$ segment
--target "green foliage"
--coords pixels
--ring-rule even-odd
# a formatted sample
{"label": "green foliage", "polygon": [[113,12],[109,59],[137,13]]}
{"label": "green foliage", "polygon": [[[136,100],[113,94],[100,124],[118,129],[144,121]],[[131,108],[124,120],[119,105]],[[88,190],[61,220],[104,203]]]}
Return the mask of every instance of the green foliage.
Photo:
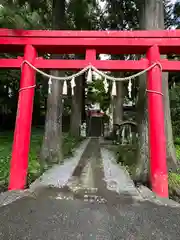
{"label": "green foliage", "polygon": [[[0,191],[6,189],[8,184],[9,172],[9,165],[11,157],[11,152],[13,137],[13,133],[11,132],[2,132],[0,136]],[[40,150],[43,137],[43,129],[39,129],[35,128],[37,129],[33,129],[31,139],[31,144],[29,156],[29,161],[28,174],[27,185],[28,185],[38,177],[39,177],[41,173],[41,169],[39,161]],[[63,153],[65,157],[66,157],[73,154],[73,150],[82,139],[83,138],[76,139],[69,135],[70,134],[65,134],[63,137]]]}
{"label": "green foliage", "polygon": [[51,27],[51,21],[48,20],[51,18],[52,11],[51,7],[52,1],[47,0],[40,0],[36,1],[34,0],[28,1],[24,0],[18,1],[19,0],[12,1],[8,0],[3,3],[1,8],[0,9],[0,26],[5,28],[20,29],[47,29]]}
{"label": "green foliage", "polygon": [[88,86],[88,88],[87,97],[89,101],[93,103],[97,102],[100,103],[100,106],[103,111],[106,111],[109,106],[110,102],[110,92],[106,93],[104,87],[103,79],[97,79],[93,81]]}
{"label": "green foliage", "polygon": [[179,161],[180,159],[180,144],[176,145],[178,144],[175,145],[176,149],[176,156]]}
{"label": "green foliage", "polygon": [[44,28],[44,25],[41,17],[38,11],[31,11],[29,6],[20,6],[20,9],[13,6],[13,7],[7,6],[6,5],[0,8],[0,27],[18,29],[39,29]]}
{"label": "green foliage", "polygon": [[65,134],[63,138],[63,155],[66,157],[72,155],[73,155],[73,153],[75,146],[83,140],[83,137],[75,138],[68,133],[69,134]]}
{"label": "green foliage", "polygon": [[117,145],[116,151],[117,159],[117,163],[123,164],[122,165],[127,167],[130,174],[132,175],[136,164],[136,160],[137,146],[135,145],[119,145],[118,147]]}
{"label": "green foliage", "polygon": [[[176,173],[169,173],[168,179],[169,185],[169,195],[173,197],[174,199],[174,195],[175,196],[180,194],[177,194],[178,189],[179,191],[180,185],[180,174]],[[178,198],[177,200],[179,200]]]}
{"label": "green foliage", "polygon": [[176,137],[180,136],[180,120],[179,122],[180,116],[180,85],[178,84],[177,84],[171,88],[170,91],[170,99],[171,113],[173,128],[175,138],[178,138]]}
{"label": "green foliage", "polygon": [[104,21],[103,27],[106,28],[113,30],[120,29],[120,30],[129,29],[137,29],[139,25],[138,13],[139,11],[136,1],[128,0],[119,1],[117,0],[113,1],[111,0],[107,0],[106,11],[107,16],[105,20]]}
{"label": "green foliage", "polygon": [[164,9],[165,12],[164,17],[165,27],[167,30],[170,26],[170,28],[176,23],[175,16],[173,13],[174,9],[174,5],[173,5],[171,0],[164,0],[164,4],[165,8]]}
{"label": "green foliage", "polygon": [[98,5],[96,0],[70,0],[69,3],[68,5],[67,3],[67,18],[69,25],[70,28],[72,29],[87,30],[92,30],[101,28],[99,26],[100,22],[99,20],[100,10],[99,5]]}
{"label": "green foliage", "polygon": [[0,190],[4,188],[4,186],[6,186],[8,181],[9,171],[9,163],[11,156],[11,145],[12,139],[11,135],[7,134],[2,135],[4,136],[0,136],[0,187],[1,185]]}
{"label": "green foliage", "polygon": [[177,0],[174,7],[173,14],[174,16],[175,24],[177,27],[178,29],[180,26],[180,1]]}

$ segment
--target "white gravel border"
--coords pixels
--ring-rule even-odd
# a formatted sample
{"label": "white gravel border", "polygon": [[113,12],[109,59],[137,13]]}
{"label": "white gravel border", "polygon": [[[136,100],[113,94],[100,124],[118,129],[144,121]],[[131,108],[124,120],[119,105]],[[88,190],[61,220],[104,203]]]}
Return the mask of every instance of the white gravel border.
{"label": "white gravel border", "polygon": [[117,192],[118,193],[126,193],[135,196],[139,196],[140,198],[140,195],[136,188],[127,171],[123,166],[120,166],[120,164],[117,164],[115,158],[114,154],[108,150],[104,148],[101,148],[101,154],[103,162],[105,180],[107,184],[107,188],[110,190],[113,190]]}
{"label": "white gravel border", "polygon": [[101,155],[102,157],[104,170],[105,180],[107,184],[107,187],[109,190],[113,190],[120,194],[121,193],[127,193],[129,194],[136,199],[142,201],[149,201],[159,205],[174,207],[180,207],[180,204],[170,199],[166,199],[157,197],[150,189],[144,186],[139,186],[141,187],[136,188],[125,167],[121,166],[121,165],[116,163],[116,160],[114,154],[110,151],[104,148],[101,148]]}
{"label": "white gravel border", "polygon": [[29,190],[32,191],[36,190],[38,188],[51,186],[56,187],[63,187],[68,181],[72,174],[74,170],[78,164],[82,155],[88,144],[90,139],[85,139],[81,144],[75,151],[72,157],[65,159],[64,163],[62,164],[55,165],[44,173],[41,177],[37,179],[30,185]]}

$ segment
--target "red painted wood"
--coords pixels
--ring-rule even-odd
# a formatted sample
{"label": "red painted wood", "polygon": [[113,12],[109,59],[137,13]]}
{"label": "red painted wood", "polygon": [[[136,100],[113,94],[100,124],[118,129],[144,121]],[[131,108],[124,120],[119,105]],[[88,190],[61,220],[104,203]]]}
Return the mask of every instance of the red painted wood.
{"label": "red painted wood", "polygon": [[[87,59],[85,60],[69,60],[43,59],[36,59],[34,62],[34,66],[40,69],[50,69],[71,70],[79,70],[85,67],[91,63],[94,66],[100,70],[108,71],[112,70],[113,71],[120,71],[118,70],[127,71],[138,71],[146,69],[148,67],[148,63],[149,62],[144,59],[138,61],[134,61],[112,60],[97,60],[91,61]],[[0,59],[0,68],[11,68],[16,69],[20,68],[21,64],[22,64],[23,60],[19,59]]]}
{"label": "red painted wood", "polygon": [[56,38],[40,38],[34,37],[30,38],[26,37],[0,37],[0,51],[2,52],[21,51],[25,45],[33,45],[37,50],[41,52],[58,53],[85,53],[86,49],[90,49],[91,48],[96,49],[97,53],[113,53],[119,54],[132,53],[144,53],[153,45],[158,45],[162,54],[173,52],[172,53],[180,53],[180,38],[120,38],[86,38]]}
{"label": "red painted wood", "polygon": [[[148,104],[149,126],[149,141],[150,149],[149,147],[150,155],[150,163],[151,181],[152,189],[154,193],[161,197],[168,197],[168,179],[166,159],[166,141],[165,132],[164,115],[163,96],[156,93],[148,92]],[[162,76],[160,68],[158,66],[151,69],[148,73],[147,89],[151,91],[156,91],[162,94]],[[155,45],[150,48],[147,54],[147,58],[149,59],[149,63],[150,65],[160,59],[159,47]]]}
{"label": "red painted wood", "polygon": [[22,59],[0,59],[0,67],[1,69],[8,68],[16,69],[20,68],[20,67],[22,63]]}
{"label": "red painted wood", "polygon": [[176,61],[164,59],[162,59],[158,62],[160,62],[163,68],[163,71],[169,72],[173,72],[180,71],[180,61]]}
{"label": "red painted wood", "polygon": [[[34,92],[34,88],[29,88],[31,89],[26,89],[19,92],[18,108],[17,112],[13,146],[12,153],[12,157],[10,166],[10,170],[9,189],[10,190],[24,189],[26,184],[26,180],[28,165],[28,158],[30,142],[31,128],[32,115],[33,107]],[[22,73],[20,83],[20,89],[35,85],[35,72],[25,63],[22,68]],[[36,56],[36,51],[31,45],[27,45],[25,48],[24,58],[33,64],[34,60]]]}
{"label": "red painted wood", "polygon": [[71,30],[73,31],[64,30],[66,31],[48,30],[31,30],[11,29],[2,29],[1,27],[0,32],[0,37],[35,37],[52,38],[50,37],[57,38],[80,38],[78,37],[86,38],[90,38],[88,37],[95,38],[180,38],[180,30],[150,30],[130,31],[77,31]]}
{"label": "red painted wood", "polygon": [[89,64],[93,64],[93,61],[95,64],[96,60],[96,50],[94,49],[86,49],[86,53],[85,57],[86,61],[88,64],[89,66]]}
{"label": "red painted wood", "polygon": [[[141,71],[147,68],[148,66],[148,62],[146,59],[136,60],[137,61],[129,60],[126,61],[122,60],[97,60],[93,61],[85,60],[52,60],[38,59],[36,60],[35,61],[35,65],[37,68],[44,69],[59,69],[66,70],[64,69],[71,70],[79,70],[85,67],[89,64],[89,62],[98,69],[100,70],[107,71],[127,71],[131,72],[136,71]],[[157,62],[160,62],[162,66],[163,72],[167,72],[180,71],[180,62],[178,61],[171,61],[164,59],[162,59]],[[0,61],[0,68],[1,66],[1,59]]]}
{"label": "red painted wood", "polygon": [[180,40],[177,38],[170,39],[156,38],[134,38],[136,39],[130,38],[111,38],[111,40],[107,38],[90,38],[92,37],[86,38],[82,37],[66,38],[46,38],[40,37],[38,38],[34,37],[30,38],[26,37],[0,37],[0,45],[24,45],[31,44],[35,46],[58,46],[83,47],[83,46],[87,48],[91,47],[100,47],[107,46],[105,47],[112,46],[117,47],[122,46],[126,47],[131,46],[149,47],[153,44],[159,44],[163,46],[179,46],[180,43],[176,40]]}
{"label": "red painted wood", "polygon": [[[122,60],[98,60],[90,61],[86,59],[87,60],[65,60],[47,59],[43,59],[39,58],[34,61],[34,66],[40,69],[50,69],[71,70],[79,70],[85,67],[90,63],[98,69],[100,70],[107,71],[127,71],[131,72],[136,71],[140,71],[146,69],[148,66],[148,61],[145,59],[138,60],[136,61],[130,60],[126,61]],[[180,65],[179,61],[170,61],[165,59],[161,59],[159,62],[161,63],[164,72],[166,71],[171,72],[176,71],[180,71]],[[23,59],[19,58],[20,59],[0,59],[0,68],[8,68],[17,69],[21,66]]]}
{"label": "red painted wood", "polygon": [[[43,60],[36,60],[35,62],[35,66],[39,68],[50,69],[50,68],[55,69],[60,69],[65,70],[63,69],[74,70],[79,70],[85,67],[91,63],[95,67],[100,70],[107,71],[133,71],[140,71],[146,69],[148,66],[148,61],[143,59],[138,61],[134,61],[112,60],[95,60],[93,61],[88,59],[84,60],[45,60],[41,59]],[[0,66],[1,64],[1,59],[0,61]]]}

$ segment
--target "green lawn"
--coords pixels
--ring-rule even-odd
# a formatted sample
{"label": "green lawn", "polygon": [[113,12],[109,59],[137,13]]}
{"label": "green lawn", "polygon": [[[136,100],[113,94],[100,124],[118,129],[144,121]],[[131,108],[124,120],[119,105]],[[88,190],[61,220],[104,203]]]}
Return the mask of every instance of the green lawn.
{"label": "green lawn", "polygon": [[[177,195],[176,189],[180,189],[180,171],[179,171],[180,169],[178,169],[177,173],[171,173],[170,171],[169,176],[169,192],[171,196],[176,195]],[[176,156],[178,161],[180,161],[180,138],[178,137],[177,136],[175,140]],[[178,197],[178,201],[180,201],[179,197],[180,197],[179,195]]]}
{"label": "green lawn", "polygon": [[[9,175],[9,165],[11,157],[11,153],[13,137],[13,132],[1,132],[0,135],[0,191],[1,191],[7,188]],[[38,160],[40,151],[40,149],[43,137],[43,130],[41,129],[33,129],[32,132],[31,140],[31,144],[29,158],[28,179],[28,183],[30,183],[38,177],[40,176],[41,170],[40,165]],[[79,143],[81,139],[77,140],[67,134],[64,134],[63,137],[64,138],[63,151],[64,156],[66,156],[73,153],[73,150],[75,146]]]}

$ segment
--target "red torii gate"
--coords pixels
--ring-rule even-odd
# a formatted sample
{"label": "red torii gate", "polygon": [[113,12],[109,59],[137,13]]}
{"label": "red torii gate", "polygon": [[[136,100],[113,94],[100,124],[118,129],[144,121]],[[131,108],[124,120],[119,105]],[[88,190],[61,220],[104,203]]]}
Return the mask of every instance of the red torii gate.
{"label": "red torii gate", "polygon": [[[157,62],[161,64],[163,71],[180,71],[180,65],[179,61],[169,61],[166,59],[160,59],[160,54],[176,53],[180,53],[180,31],[106,31],[68,31],[18,30],[0,29],[0,52],[24,52],[24,58],[20,57],[13,59],[0,59],[0,68],[19,69],[25,59],[37,68],[42,69],[77,70],[81,69],[91,64],[100,70],[109,71],[140,71],[145,69]],[[152,190],[158,195],[162,197],[168,197],[168,178],[166,162],[166,143],[164,121],[164,116],[162,90],[161,70],[158,65],[148,72],[147,86],[148,92],[149,137],[150,149],[150,162]],[[36,72],[25,62],[22,67],[16,124],[14,138],[10,171],[9,190],[23,189],[26,183],[26,179],[28,164],[28,159],[30,140],[34,92],[34,88],[36,83],[35,78]],[[135,61],[130,60],[126,61],[120,60],[96,60],[96,54],[146,54],[146,58]],[[76,53],[85,53],[85,60],[63,60],[38,58],[37,53],[55,53],[59,54]]]}

